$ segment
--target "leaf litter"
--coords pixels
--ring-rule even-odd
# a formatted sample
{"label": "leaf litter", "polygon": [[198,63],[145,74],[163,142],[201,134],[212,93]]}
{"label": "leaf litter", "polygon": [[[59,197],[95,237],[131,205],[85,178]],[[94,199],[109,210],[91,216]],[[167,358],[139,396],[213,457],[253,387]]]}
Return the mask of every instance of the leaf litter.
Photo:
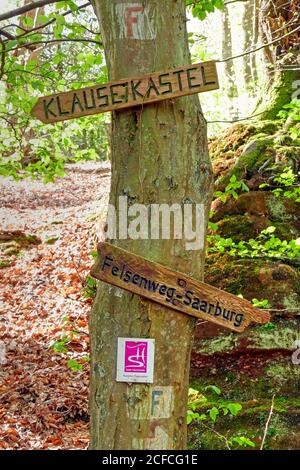
{"label": "leaf litter", "polygon": [[110,180],[110,170],[108,164],[90,163],[68,165],[66,176],[56,182],[45,185],[41,182],[24,180],[17,182],[10,179],[1,179],[1,204],[0,215],[1,231],[21,231],[39,237],[43,243],[31,245],[10,256],[0,253],[1,302],[0,309],[0,449],[86,449],[88,445],[88,415],[89,349],[88,320],[92,300],[83,296],[82,288],[93,262],[90,252],[95,249],[97,238],[97,218],[107,203]]}

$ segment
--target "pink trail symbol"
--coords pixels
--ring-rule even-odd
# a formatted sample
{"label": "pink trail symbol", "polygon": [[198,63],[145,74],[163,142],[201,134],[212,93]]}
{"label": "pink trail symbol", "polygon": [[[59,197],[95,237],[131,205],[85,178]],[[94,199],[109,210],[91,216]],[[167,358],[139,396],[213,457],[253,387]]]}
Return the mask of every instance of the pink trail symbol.
{"label": "pink trail symbol", "polygon": [[125,341],[125,372],[134,372],[147,373],[147,362],[148,342],[143,342]]}

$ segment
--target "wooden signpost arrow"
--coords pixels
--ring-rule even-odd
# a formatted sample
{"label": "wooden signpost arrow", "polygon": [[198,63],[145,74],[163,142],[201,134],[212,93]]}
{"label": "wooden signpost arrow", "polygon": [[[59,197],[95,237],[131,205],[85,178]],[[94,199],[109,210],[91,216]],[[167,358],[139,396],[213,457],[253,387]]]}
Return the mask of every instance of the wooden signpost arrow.
{"label": "wooden signpost arrow", "polygon": [[184,274],[172,270],[162,265],[148,260],[105,242],[101,242],[98,246],[98,257],[96,263],[92,269],[91,274],[94,278],[124,289],[183,313],[212,322],[237,332],[243,332],[251,322],[262,324],[270,322],[270,313],[254,308],[250,302],[202,282],[196,280]]}
{"label": "wooden signpost arrow", "polygon": [[218,89],[219,87],[215,61],[211,61],[177,68],[159,73],[155,72],[146,75],[119,80],[104,84],[99,84],[81,89],[55,94],[39,98],[31,112],[33,116],[45,123],[52,123],[81,117],[145,104],[203,92]]}

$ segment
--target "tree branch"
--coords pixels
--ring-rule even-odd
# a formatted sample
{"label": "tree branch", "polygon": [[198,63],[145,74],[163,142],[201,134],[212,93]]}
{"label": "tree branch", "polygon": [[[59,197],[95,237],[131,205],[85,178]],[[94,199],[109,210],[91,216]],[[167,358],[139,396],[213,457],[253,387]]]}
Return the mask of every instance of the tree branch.
{"label": "tree branch", "polygon": [[0,29],[0,35],[4,36],[5,37],[10,40],[14,40],[15,38],[15,36],[14,35],[10,33],[5,31],[6,30]]}
{"label": "tree branch", "polygon": [[32,10],[35,9],[42,7],[49,4],[56,3],[61,0],[38,0],[40,1],[33,2],[29,4],[23,5],[23,6],[2,14],[0,16],[0,21],[8,19],[17,16],[22,15],[22,14]]}
{"label": "tree branch", "polygon": [[91,39],[86,39],[84,38],[80,39],[74,38],[72,39],[66,38],[62,39],[58,39],[39,41],[33,42],[25,44],[21,44],[13,48],[8,51],[9,52],[25,47],[28,47],[36,45],[43,44],[47,45],[48,44],[68,42],[80,42],[93,43],[98,45],[103,46],[102,42]]}
{"label": "tree branch", "polygon": [[0,39],[1,47],[1,57],[0,74],[0,78],[1,80],[4,73],[5,61],[5,55],[6,51],[5,50],[5,46],[4,42]]}
{"label": "tree branch", "polygon": [[269,426],[271,418],[273,413],[274,407],[275,393],[272,398],[272,401],[270,410],[269,414],[265,427],[263,439],[261,445],[260,450],[263,450]]}
{"label": "tree branch", "polygon": [[232,124],[238,122],[246,120],[251,119],[260,115],[264,114],[264,112],[259,112],[261,113],[254,114],[250,116],[243,118],[232,120],[223,120],[207,121],[208,124],[219,123],[228,123]]}

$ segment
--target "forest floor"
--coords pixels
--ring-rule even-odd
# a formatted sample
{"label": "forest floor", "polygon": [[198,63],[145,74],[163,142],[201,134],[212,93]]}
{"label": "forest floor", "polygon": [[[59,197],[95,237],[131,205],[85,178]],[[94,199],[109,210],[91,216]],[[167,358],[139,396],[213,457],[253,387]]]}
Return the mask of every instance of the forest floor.
{"label": "forest floor", "polygon": [[6,179],[1,180],[1,199],[0,220],[2,233],[19,230],[28,234],[38,236],[40,244],[31,244],[18,251],[13,243],[1,245],[0,272],[3,300],[0,310],[0,449],[86,449],[88,445],[88,407],[89,353],[88,318],[91,307],[91,298],[84,299],[82,289],[94,259],[89,255],[95,248],[95,217],[101,210],[101,205],[107,202],[110,180],[110,172],[107,164],[87,163],[76,165],[69,165],[66,176],[53,184],[27,180],[18,182]]}

